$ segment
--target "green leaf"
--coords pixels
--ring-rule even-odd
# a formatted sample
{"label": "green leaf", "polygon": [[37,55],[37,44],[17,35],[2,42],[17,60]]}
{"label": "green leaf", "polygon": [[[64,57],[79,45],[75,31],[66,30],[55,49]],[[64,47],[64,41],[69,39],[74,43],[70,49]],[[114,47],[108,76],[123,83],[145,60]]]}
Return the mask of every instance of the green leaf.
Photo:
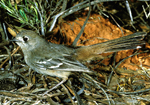
{"label": "green leaf", "polygon": [[14,6],[17,11],[18,11],[18,8],[16,3],[15,2]]}
{"label": "green leaf", "polygon": [[28,19],[25,13],[21,8],[19,11],[20,14],[27,23],[28,21]]}

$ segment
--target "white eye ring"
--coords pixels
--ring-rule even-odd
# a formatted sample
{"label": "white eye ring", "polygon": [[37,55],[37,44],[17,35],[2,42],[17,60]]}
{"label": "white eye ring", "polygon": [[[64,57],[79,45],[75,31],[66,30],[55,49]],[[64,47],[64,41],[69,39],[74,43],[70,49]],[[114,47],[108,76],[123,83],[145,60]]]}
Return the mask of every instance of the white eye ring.
{"label": "white eye ring", "polygon": [[25,36],[23,36],[24,43],[25,41],[26,43],[29,39],[29,37]]}

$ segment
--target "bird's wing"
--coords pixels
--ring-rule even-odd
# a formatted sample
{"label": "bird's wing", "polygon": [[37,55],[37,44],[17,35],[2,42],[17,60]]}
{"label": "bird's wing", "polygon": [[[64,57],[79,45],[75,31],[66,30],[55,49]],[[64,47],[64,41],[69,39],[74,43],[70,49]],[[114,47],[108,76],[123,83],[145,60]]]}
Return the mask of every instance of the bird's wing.
{"label": "bird's wing", "polygon": [[78,61],[71,56],[67,55],[63,55],[65,56],[61,56],[56,58],[53,57],[49,58],[51,57],[45,58],[36,58],[32,63],[33,65],[40,69],[47,70],[52,70],[67,71],[72,71],[91,72],[88,68]]}

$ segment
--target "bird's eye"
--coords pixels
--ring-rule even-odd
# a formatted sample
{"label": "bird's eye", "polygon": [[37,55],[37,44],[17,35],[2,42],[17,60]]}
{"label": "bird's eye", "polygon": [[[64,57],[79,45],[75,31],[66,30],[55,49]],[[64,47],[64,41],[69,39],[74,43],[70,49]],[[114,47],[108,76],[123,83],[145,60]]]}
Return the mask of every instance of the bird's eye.
{"label": "bird's eye", "polygon": [[26,42],[30,39],[26,36],[23,36],[23,40]]}

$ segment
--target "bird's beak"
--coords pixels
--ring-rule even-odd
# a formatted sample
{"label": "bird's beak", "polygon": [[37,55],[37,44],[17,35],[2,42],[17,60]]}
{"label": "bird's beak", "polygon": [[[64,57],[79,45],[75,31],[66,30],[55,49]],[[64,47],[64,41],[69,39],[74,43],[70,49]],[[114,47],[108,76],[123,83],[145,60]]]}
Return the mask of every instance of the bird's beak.
{"label": "bird's beak", "polygon": [[13,39],[8,41],[15,42],[21,42],[21,41],[16,39],[16,38]]}

